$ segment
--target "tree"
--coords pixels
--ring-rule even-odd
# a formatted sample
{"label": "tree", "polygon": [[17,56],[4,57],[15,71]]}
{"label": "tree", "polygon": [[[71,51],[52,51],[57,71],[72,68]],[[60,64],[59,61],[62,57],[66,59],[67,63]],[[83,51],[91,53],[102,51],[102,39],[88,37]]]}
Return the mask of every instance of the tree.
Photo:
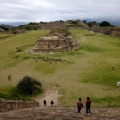
{"label": "tree", "polygon": [[63,22],[65,21],[61,20],[58,22],[65,23]]}
{"label": "tree", "polygon": [[34,29],[35,30],[37,30],[36,26]]}
{"label": "tree", "polygon": [[83,21],[86,25],[86,20],[84,20]]}
{"label": "tree", "polygon": [[17,31],[14,31],[11,33],[16,34],[17,34]]}
{"label": "tree", "polygon": [[26,27],[25,25],[25,30],[31,30],[32,28],[32,27],[27,25]]}
{"label": "tree", "polygon": [[104,22],[100,23],[100,27],[109,26],[110,26],[112,25],[108,22],[106,21],[102,21]]}
{"label": "tree", "polygon": [[77,24],[77,21],[73,21],[70,23],[74,24]]}
{"label": "tree", "polygon": [[33,94],[34,91],[38,91],[41,90],[42,86],[42,83],[41,82],[36,80],[36,79],[26,75],[26,76],[23,77],[22,80],[21,79],[17,85],[17,87],[22,93],[29,94]]}
{"label": "tree", "polygon": [[0,26],[0,28],[2,28],[4,30],[8,30],[10,29],[4,26]]}
{"label": "tree", "polygon": [[92,21],[86,24],[90,27],[99,26],[99,25],[96,21]]}
{"label": "tree", "polygon": [[90,23],[87,23],[89,27],[92,27],[92,22],[88,22]]}

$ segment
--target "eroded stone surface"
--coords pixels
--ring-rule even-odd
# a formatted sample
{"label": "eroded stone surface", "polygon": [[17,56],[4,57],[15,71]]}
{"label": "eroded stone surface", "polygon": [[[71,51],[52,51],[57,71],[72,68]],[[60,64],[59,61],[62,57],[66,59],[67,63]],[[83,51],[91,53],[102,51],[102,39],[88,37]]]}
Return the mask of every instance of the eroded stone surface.
{"label": "eroded stone surface", "polygon": [[34,108],[29,108],[17,110],[7,112],[3,113],[0,113],[0,120],[120,120],[120,108],[91,108],[91,112],[90,114],[86,114],[85,112],[85,108],[84,107],[81,111],[81,113],[77,113],[77,108],[75,107],[36,107]]}
{"label": "eroded stone surface", "polygon": [[36,52],[59,52],[68,51],[72,50],[77,49],[80,47],[79,42],[75,39],[74,35],[67,30],[59,29],[54,29],[56,30],[52,30],[45,36],[47,37],[40,37],[37,41],[37,43],[33,51]]}

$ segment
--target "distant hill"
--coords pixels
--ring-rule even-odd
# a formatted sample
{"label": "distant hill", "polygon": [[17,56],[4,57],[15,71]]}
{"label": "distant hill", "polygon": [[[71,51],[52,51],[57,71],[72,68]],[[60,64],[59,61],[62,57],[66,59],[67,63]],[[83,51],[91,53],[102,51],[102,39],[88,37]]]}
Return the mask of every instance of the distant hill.
{"label": "distant hill", "polygon": [[5,25],[15,26],[16,27],[20,25],[24,25],[30,23],[28,22],[0,22],[0,24]]}
{"label": "distant hill", "polygon": [[15,26],[8,25],[2,24],[1,23],[0,28],[2,28],[4,30],[9,30],[15,27]]}

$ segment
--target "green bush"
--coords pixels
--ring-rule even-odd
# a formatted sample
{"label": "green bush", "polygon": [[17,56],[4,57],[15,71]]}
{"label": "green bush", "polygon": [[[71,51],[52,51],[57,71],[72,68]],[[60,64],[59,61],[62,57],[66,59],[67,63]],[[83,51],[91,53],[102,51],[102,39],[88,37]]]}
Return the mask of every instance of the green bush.
{"label": "green bush", "polygon": [[40,91],[42,87],[42,83],[41,82],[36,80],[36,79],[26,75],[26,76],[23,77],[22,80],[21,79],[17,85],[18,91],[19,89],[22,93],[30,95],[28,94],[34,94]]}

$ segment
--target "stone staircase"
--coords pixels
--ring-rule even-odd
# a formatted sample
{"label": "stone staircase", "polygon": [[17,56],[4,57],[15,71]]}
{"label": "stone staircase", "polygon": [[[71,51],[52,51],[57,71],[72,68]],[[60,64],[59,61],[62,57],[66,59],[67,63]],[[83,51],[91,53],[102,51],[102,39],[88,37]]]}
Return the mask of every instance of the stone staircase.
{"label": "stone staircase", "polygon": [[85,108],[84,107],[81,111],[81,113],[77,113],[77,107],[35,107],[33,108],[28,108],[16,110],[14,110],[6,112],[0,113],[0,120],[120,120],[120,107],[118,108],[91,108],[91,112],[90,114],[86,114],[85,112]]}

